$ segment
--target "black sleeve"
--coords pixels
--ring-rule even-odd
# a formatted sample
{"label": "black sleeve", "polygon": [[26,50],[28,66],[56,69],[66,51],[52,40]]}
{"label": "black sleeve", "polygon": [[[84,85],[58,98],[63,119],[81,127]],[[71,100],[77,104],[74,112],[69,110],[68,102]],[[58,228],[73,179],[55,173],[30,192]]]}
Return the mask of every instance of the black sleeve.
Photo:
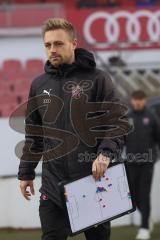
{"label": "black sleeve", "polygon": [[[128,129],[127,133],[123,134],[119,137],[108,138],[105,138],[101,141],[100,142],[98,149],[98,153],[102,153],[107,156],[111,158],[111,159],[120,160],[121,154],[122,151],[125,143],[126,138],[126,134],[131,130],[131,126],[130,125],[127,117],[126,114],[122,113],[121,119],[123,120],[125,125],[126,125],[126,129]],[[112,80],[109,74],[105,73],[101,75],[100,75],[98,79],[97,90],[97,100],[100,101],[105,102],[103,101],[118,103],[122,104],[122,100],[121,102],[120,99],[113,84]],[[114,126],[114,121],[113,124]]]}
{"label": "black sleeve", "polygon": [[155,112],[152,111],[152,115],[153,129],[153,137],[155,141],[155,142],[159,147],[160,149],[160,121],[158,119],[157,114],[156,116]]}
{"label": "black sleeve", "polygon": [[[36,100],[32,102],[32,99],[35,99],[35,94],[33,88],[33,84],[32,84],[29,95],[28,99],[27,108],[25,119],[25,143],[23,148],[19,166],[18,177],[19,180],[33,180],[35,177],[35,169],[42,156],[43,149],[43,145],[42,124],[41,117],[38,110],[38,109],[35,108],[35,104]],[[37,134],[35,130],[38,126],[38,132],[40,133],[39,129],[41,130],[41,134]]]}

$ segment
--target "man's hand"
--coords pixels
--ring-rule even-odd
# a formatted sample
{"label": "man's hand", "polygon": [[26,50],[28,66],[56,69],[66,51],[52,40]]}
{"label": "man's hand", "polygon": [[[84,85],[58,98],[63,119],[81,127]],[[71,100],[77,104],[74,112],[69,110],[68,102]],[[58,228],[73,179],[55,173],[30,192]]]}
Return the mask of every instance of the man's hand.
{"label": "man's hand", "polygon": [[97,180],[99,180],[104,174],[110,162],[110,158],[107,157],[102,154],[100,154],[94,161],[92,165],[92,169],[93,177]]}
{"label": "man's hand", "polygon": [[[24,181],[21,180],[20,183],[20,188],[22,193],[26,200],[30,200],[31,193],[33,196],[35,194],[34,185],[32,180]],[[26,189],[29,188],[29,190]]]}

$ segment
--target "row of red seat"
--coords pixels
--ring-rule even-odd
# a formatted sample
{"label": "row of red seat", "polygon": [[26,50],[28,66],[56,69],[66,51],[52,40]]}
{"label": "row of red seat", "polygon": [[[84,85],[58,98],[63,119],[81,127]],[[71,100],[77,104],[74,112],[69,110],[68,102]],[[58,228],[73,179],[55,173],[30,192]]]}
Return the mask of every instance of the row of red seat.
{"label": "row of red seat", "polygon": [[3,95],[1,96],[0,94],[0,117],[8,117],[15,111],[16,111],[17,108],[19,108],[19,106],[27,101],[27,97],[26,93],[24,94],[23,92],[18,95],[20,96],[12,94],[7,94],[3,96]]}
{"label": "row of red seat", "polygon": [[44,66],[44,63],[42,59],[31,59],[26,61],[24,67],[21,61],[17,60],[6,60],[2,63],[2,67],[0,69],[0,116],[6,117],[10,115],[16,108],[19,104],[25,102],[27,99],[30,86],[31,83],[34,78],[39,75],[45,70],[43,70]]}
{"label": "row of red seat", "polygon": [[44,64],[43,60],[39,59],[31,59],[26,61],[25,66],[22,65],[21,61],[13,59],[14,60],[4,60],[3,64],[2,62],[2,67],[0,69],[1,72],[9,72],[14,74],[15,73],[21,72],[25,70],[28,71],[32,71],[43,70]]}
{"label": "row of red seat", "polygon": [[69,3],[70,1],[70,4],[74,5],[74,2],[76,1],[72,0],[66,0],[68,1],[63,0],[57,1],[59,0],[7,0],[5,1],[6,0],[2,1],[3,3],[7,2],[5,3],[14,4],[31,4],[46,3],[61,3],[65,4],[66,2]]}
{"label": "row of red seat", "polygon": [[[18,4],[29,4],[46,3],[61,3],[68,6],[72,7],[76,7],[74,6],[78,5],[76,4],[82,0],[77,1],[73,0],[59,0],[61,1],[55,0],[6,0],[7,3]],[[147,2],[148,1],[142,0],[138,0],[140,1],[136,0],[129,1],[123,0],[117,0],[116,2],[122,6],[136,6],[136,5],[138,2],[143,3],[143,2],[147,4]],[[94,1],[90,0],[86,0],[86,2],[90,2],[90,3],[92,2],[98,4],[96,5],[107,4],[107,2],[109,2],[109,0],[107,1],[108,0],[98,0]],[[157,2],[153,0],[154,1],[150,1],[150,2],[154,2],[152,3],[154,4],[158,3],[158,0]],[[4,0],[3,2],[5,2]],[[149,0],[148,2],[149,4]]]}
{"label": "row of red seat", "polygon": [[5,60],[3,63],[1,68],[0,69],[0,79],[5,80],[12,79],[12,81],[18,79],[16,80],[23,78],[31,78],[37,75],[38,74],[42,73],[44,70],[44,64],[43,60],[39,59],[31,59],[26,61],[26,62],[24,67],[21,62],[18,60]]}

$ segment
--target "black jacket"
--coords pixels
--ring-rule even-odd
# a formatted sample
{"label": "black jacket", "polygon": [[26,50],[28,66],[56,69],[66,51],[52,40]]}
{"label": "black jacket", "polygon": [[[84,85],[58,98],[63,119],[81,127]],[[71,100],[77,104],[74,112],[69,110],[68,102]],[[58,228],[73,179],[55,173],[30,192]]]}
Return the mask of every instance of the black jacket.
{"label": "black jacket", "polygon": [[134,131],[131,132],[127,137],[126,141],[127,159],[130,164],[134,163],[139,164],[153,163],[156,161],[157,155],[157,146],[160,145],[160,125],[156,116],[152,110],[146,107],[145,107],[143,111],[135,111],[131,108],[128,114],[128,116],[129,120],[134,127]]}
{"label": "black jacket", "polygon": [[[97,69],[93,55],[89,52],[83,49],[75,49],[75,61],[72,65],[64,64],[57,69],[47,61],[45,65],[45,73],[34,80],[31,86],[28,104],[26,118],[26,138],[20,163],[18,175],[18,179],[23,180],[33,180],[35,177],[35,168],[43,155],[42,178],[42,186],[39,192],[46,193],[58,206],[62,206],[59,187],[58,183],[65,179],[70,180],[90,174],[92,171],[92,161],[96,158],[96,154],[102,152],[107,154],[119,152],[123,146],[124,142],[124,137],[112,137],[101,139],[97,138],[97,143],[94,142],[94,132],[90,133],[87,129],[83,121],[86,117],[84,113],[88,106],[87,102],[96,103],[105,101],[116,102],[120,101],[115,95],[115,90],[110,77],[107,73]],[[115,113],[115,118],[112,119],[108,118],[110,121],[109,125],[114,125],[119,115],[124,115],[124,110],[120,108]],[[129,125],[126,119],[120,123],[122,124],[121,128],[126,130],[120,132],[125,134],[129,129]],[[94,115],[91,110],[90,117]],[[98,136],[102,133],[99,131]],[[92,126],[88,125],[88,129]],[[62,145],[58,145],[61,141]],[[48,108],[46,113],[47,106]]]}

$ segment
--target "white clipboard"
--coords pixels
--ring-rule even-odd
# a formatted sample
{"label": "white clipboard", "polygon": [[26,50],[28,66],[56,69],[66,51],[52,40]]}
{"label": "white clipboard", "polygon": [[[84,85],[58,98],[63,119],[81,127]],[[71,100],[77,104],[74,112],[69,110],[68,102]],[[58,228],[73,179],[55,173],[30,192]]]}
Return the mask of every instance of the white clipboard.
{"label": "white clipboard", "polygon": [[71,229],[73,235],[81,232],[95,225],[99,224],[103,222],[110,221],[114,219],[130,213],[135,211],[135,205],[132,196],[127,174],[125,164],[121,163],[115,165],[108,168],[106,172],[100,181],[95,181],[92,175],[79,179],[69,183],[64,184],[64,193],[67,211]]}

